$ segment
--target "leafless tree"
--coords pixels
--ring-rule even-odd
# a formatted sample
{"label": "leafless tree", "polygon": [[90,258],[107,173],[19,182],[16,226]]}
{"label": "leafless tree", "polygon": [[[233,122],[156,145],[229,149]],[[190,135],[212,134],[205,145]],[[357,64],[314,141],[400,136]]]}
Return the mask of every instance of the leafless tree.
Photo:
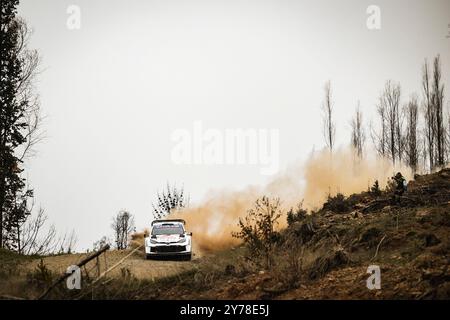
{"label": "leafless tree", "polygon": [[445,165],[445,161],[446,145],[445,146],[446,138],[446,129],[444,123],[444,110],[443,106],[444,102],[444,86],[441,82],[441,70],[440,57],[439,55],[434,59],[433,68],[433,73],[432,94],[431,92],[433,110],[435,123],[434,127],[435,129],[435,149],[436,155],[435,157],[436,163],[439,167],[443,167]]}
{"label": "leafless tree", "polygon": [[365,133],[363,125],[363,118],[362,113],[360,109],[360,104],[358,100],[358,105],[356,109],[354,117],[351,122],[352,133],[351,138],[351,142],[352,146],[356,153],[359,158],[362,159],[363,157],[364,148],[365,140]]}
{"label": "leafless tree", "polygon": [[98,241],[94,242],[92,251],[97,251],[101,249],[102,248],[107,245],[111,246],[111,240],[106,236],[101,237]]}
{"label": "leafless tree", "polygon": [[446,143],[447,149],[447,161],[449,161],[450,159],[450,101],[448,101],[447,106],[447,139]]}
{"label": "leafless tree", "polygon": [[19,237],[20,239],[19,253],[27,255],[42,255],[58,253],[69,253],[73,252],[76,242],[76,236],[74,231],[59,236],[54,225],[46,226],[48,220],[48,216],[45,213],[44,209],[40,208],[35,216],[30,216],[20,227]]}
{"label": "leafless tree", "polygon": [[77,238],[75,233],[73,229],[70,233],[65,233],[57,239],[56,243],[54,247],[54,252],[58,253],[59,254],[71,254],[73,251],[77,241]]}
{"label": "leafless tree", "polygon": [[432,95],[430,85],[430,73],[428,63],[426,59],[422,68],[422,78],[423,104],[424,119],[425,121],[424,128],[426,141],[426,145],[427,155],[429,163],[429,168],[430,172],[433,169],[435,161],[435,153],[434,151],[436,130],[435,129],[435,115],[432,100]]}
{"label": "leafless tree", "polygon": [[401,162],[403,150],[403,144],[401,132],[402,132],[402,117],[399,109],[401,89],[399,84],[394,84],[390,80],[386,82],[384,90],[380,96],[378,108],[379,114],[383,115],[382,119],[383,125],[385,132],[381,134],[383,138],[384,147],[386,147],[386,154],[392,161],[394,165],[397,160]]}
{"label": "leafless tree", "polygon": [[405,144],[405,151],[407,164],[411,167],[414,172],[416,172],[418,168],[418,164],[420,151],[419,152],[418,129],[418,104],[417,97],[413,96],[405,107],[405,111],[407,124],[406,123]]}
{"label": "leafless tree", "polygon": [[440,57],[439,55],[434,58],[432,66],[432,75],[426,59],[425,61],[422,70],[423,109],[425,124],[424,128],[427,147],[427,154],[429,165],[429,170],[432,171],[436,166],[443,167],[446,163],[447,135],[447,130],[445,125],[444,108],[444,86],[441,81],[441,68]]}
{"label": "leafless tree", "polygon": [[44,133],[41,127],[42,118],[41,113],[38,94],[36,93],[34,84],[37,76],[39,73],[40,57],[37,51],[27,48],[32,34],[32,30],[28,26],[25,20],[18,18],[17,22],[19,26],[19,44],[17,49],[17,53],[23,63],[22,68],[22,72],[20,81],[18,85],[18,93],[17,98],[20,103],[28,104],[24,115],[25,125],[24,127],[26,131],[25,134],[26,142],[18,151],[19,155],[18,157],[21,161],[35,154],[34,146],[44,138]]}
{"label": "leafless tree", "polygon": [[379,156],[384,157],[386,156],[387,150],[386,142],[387,140],[387,133],[386,114],[385,105],[380,102],[377,106],[377,112],[380,122],[380,126],[379,131],[371,124],[370,129],[372,141]]}
{"label": "leafless tree", "polygon": [[336,132],[335,124],[333,118],[333,107],[332,96],[331,83],[329,80],[324,87],[325,94],[324,101],[322,105],[323,121],[323,131],[326,144],[331,153],[333,150],[335,138],[335,130]]}
{"label": "leafless tree", "polygon": [[[3,121],[0,125],[1,136],[0,147],[2,163],[3,168],[11,168],[7,170],[0,170],[0,247],[9,247],[20,252],[20,238],[11,239],[12,235],[17,233],[11,229],[17,229],[29,213],[20,211],[17,207],[11,208],[11,203],[25,202],[33,196],[31,189],[23,190],[19,187],[12,191],[13,184],[7,181],[13,177],[25,181],[20,175],[23,170],[21,166],[23,161],[34,154],[34,147],[43,137],[40,124],[42,120],[38,96],[35,90],[34,83],[38,70],[40,59],[37,51],[29,49],[28,45],[30,39],[31,31],[24,20],[17,16],[12,19],[6,8],[12,6],[5,3],[5,10],[2,15],[1,31],[2,35],[2,89],[4,86],[6,91],[2,90],[2,117]],[[17,113],[9,121],[5,120],[13,111]],[[8,165],[4,162],[6,158],[12,159],[12,165]],[[19,198],[11,200],[15,195]],[[18,73],[11,70],[17,69]]]}
{"label": "leafless tree", "polygon": [[184,191],[184,187],[178,188],[175,186],[171,187],[167,182],[166,189],[161,192],[157,192],[157,202],[152,204],[153,210],[153,215],[154,219],[160,219],[168,215],[174,211],[187,207],[189,202],[189,197],[187,197]]}
{"label": "leafless tree", "polygon": [[130,234],[135,231],[134,218],[129,212],[125,210],[121,210],[113,219],[112,228],[113,228],[116,245],[118,250],[123,250],[127,248]]}

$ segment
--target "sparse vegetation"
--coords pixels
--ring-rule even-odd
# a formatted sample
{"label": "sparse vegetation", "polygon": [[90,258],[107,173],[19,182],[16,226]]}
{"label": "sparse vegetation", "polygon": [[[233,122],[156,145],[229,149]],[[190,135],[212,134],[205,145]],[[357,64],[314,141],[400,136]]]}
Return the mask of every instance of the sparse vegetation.
{"label": "sparse vegetation", "polygon": [[35,269],[27,274],[27,280],[28,284],[35,286],[40,289],[44,289],[51,284],[54,277],[53,273],[50,271],[44,263],[42,259],[40,259],[40,261],[35,268]]}
{"label": "sparse vegetation", "polygon": [[382,195],[381,194],[381,192],[378,180],[375,180],[375,181],[371,188],[370,189],[371,194],[375,195],[376,196]]}
{"label": "sparse vegetation", "polygon": [[102,248],[107,245],[110,245],[111,247],[112,241],[106,236],[101,237],[98,241],[94,242],[92,250],[95,251],[96,251]]}
{"label": "sparse vegetation", "polygon": [[[367,192],[340,199],[351,211],[344,213],[338,213],[325,208],[310,214],[305,214],[300,203],[292,213],[294,218],[287,228],[275,234],[274,229],[276,218],[280,212],[279,199],[260,198],[248,214],[250,223],[242,221],[247,230],[253,234],[256,221],[266,224],[270,219],[272,227],[265,226],[262,239],[270,240],[270,267],[264,269],[265,251],[260,251],[259,259],[247,241],[241,246],[213,254],[189,263],[189,267],[170,274],[164,273],[152,280],[148,277],[139,276],[135,261],[131,264],[121,266],[116,272],[95,285],[88,281],[79,293],[69,292],[62,287],[54,290],[48,298],[84,299],[250,299],[355,298],[359,299],[376,298],[397,298],[408,299],[441,298],[448,299],[448,280],[445,275],[450,244],[449,232],[450,224],[449,204],[450,198],[450,168],[431,175],[416,176],[416,180],[410,183],[406,198],[397,203],[383,193],[379,198]],[[19,259],[22,266],[32,262],[33,268],[25,280],[34,284],[35,295],[40,293],[53,272],[48,259],[41,263],[41,258],[25,260],[21,256],[8,252],[0,262]],[[383,291],[378,295],[368,290],[360,290],[360,286],[364,287],[367,266],[375,263],[383,266]],[[181,266],[183,262],[157,261],[153,263],[175,263]],[[127,252],[114,251],[107,255],[123,254]],[[140,262],[147,263],[141,256],[135,256]],[[90,274],[94,264],[86,267]]]}
{"label": "sparse vegetation", "polygon": [[[81,299],[248,298],[266,299],[277,298],[365,298],[369,297],[421,299],[450,298],[449,250],[450,246],[450,169],[444,169],[450,158],[450,115],[445,115],[444,85],[442,81],[441,58],[437,54],[430,67],[426,59],[422,68],[421,95],[412,94],[406,101],[400,82],[388,80],[382,89],[376,108],[378,127],[371,127],[372,143],[379,157],[392,161],[392,166],[407,165],[415,173],[441,171],[427,175],[416,174],[406,190],[405,178],[399,173],[389,180],[385,190],[381,190],[378,179],[372,186],[364,185],[365,192],[358,194],[329,194],[321,209],[308,213],[302,202],[287,212],[282,211],[279,198],[271,199],[265,196],[259,199],[238,222],[239,230],[231,235],[242,241],[242,245],[189,262],[184,265],[173,262],[169,265],[144,264],[144,252],[126,250],[130,248],[141,248],[146,232],[136,233],[133,215],[123,209],[112,220],[116,249],[100,259],[97,255],[82,263],[85,285],[80,292],[69,292],[61,285],[48,296],[53,299]],[[37,51],[28,48],[30,30],[24,20],[17,16],[18,0],[3,0],[1,13],[1,59],[0,98],[0,293],[8,292],[11,283],[17,288],[30,287],[24,291],[27,298],[35,298],[68,266],[67,262],[76,264],[83,255],[73,254],[76,238],[74,232],[58,236],[55,225],[46,226],[47,216],[43,209],[34,210],[34,191],[25,177],[25,161],[33,152],[33,148],[42,138],[39,100],[34,85],[40,59]],[[331,84],[329,80],[325,85],[322,107],[322,127],[331,173],[336,162],[336,111]],[[152,205],[153,219],[161,219],[188,206],[189,199],[183,188],[167,184]],[[359,102],[351,121],[351,145],[356,154],[355,163],[363,165],[366,133]],[[376,295],[359,287],[366,275],[365,267],[373,263],[383,264],[383,290]],[[94,251],[112,242],[106,236],[94,243]],[[114,262],[115,273],[100,277],[100,269],[106,270]],[[279,231],[278,222],[286,212],[287,228]],[[177,246],[185,245],[186,235],[182,234],[176,241]],[[121,265],[129,256],[135,259],[131,264]],[[243,214],[242,205],[231,210]],[[327,290],[330,282],[335,290]],[[358,174],[356,164],[354,174]]]}
{"label": "sparse vegetation", "polygon": [[33,189],[29,187],[23,173],[24,169],[23,161],[32,153],[34,145],[41,139],[40,126],[41,120],[38,96],[34,89],[34,79],[38,71],[39,56],[36,50],[29,50],[30,30],[25,21],[17,16],[18,1],[12,0],[6,0],[2,2],[1,19],[1,62],[0,95],[1,99],[0,118],[0,247],[21,252],[21,226],[31,213],[30,203],[34,196]]}
{"label": "sparse vegetation", "polygon": [[306,209],[303,208],[303,201],[301,201],[297,206],[297,208],[296,209],[292,208],[287,212],[287,222],[289,226],[296,222],[298,222],[304,220],[307,216],[308,213]]}
{"label": "sparse vegetation", "polygon": [[153,219],[160,219],[164,217],[177,210],[183,209],[188,206],[189,200],[184,191],[184,187],[178,188],[175,186],[171,187],[168,183],[165,190],[164,189],[161,193],[157,192],[157,203],[152,204],[153,210]]}
{"label": "sparse vegetation", "polygon": [[338,193],[334,196],[330,196],[329,194],[327,201],[324,203],[323,208],[325,210],[329,210],[335,213],[344,213],[348,212],[351,208],[349,204],[346,200],[344,195],[340,193]]}
{"label": "sparse vegetation", "polygon": [[281,217],[282,213],[280,207],[280,199],[270,199],[265,196],[256,200],[255,207],[249,210],[244,218],[239,219],[239,225],[240,231],[233,233],[233,236],[242,240],[246,246],[248,246],[251,252],[258,257],[263,257],[265,267],[271,268],[272,262],[273,247],[278,238],[279,233],[274,229],[278,223],[277,220]]}
{"label": "sparse vegetation", "polygon": [[114,232],[114,237],[117,250],[123,250],[127,248],[129,243],[131,233],[135,231],[134,216],[125,210],[121,210],[114,218],[111,226]]}

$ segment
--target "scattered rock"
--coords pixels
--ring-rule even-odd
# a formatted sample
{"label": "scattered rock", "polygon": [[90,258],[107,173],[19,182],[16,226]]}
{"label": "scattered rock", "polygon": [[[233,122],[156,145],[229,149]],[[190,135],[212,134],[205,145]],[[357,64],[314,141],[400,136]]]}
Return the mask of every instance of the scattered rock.
{"label": "scattered rock", "polygon": [[417,211],[416,214],[417,217],[421,217],[429,215],[431,211],[430,209],[421,209]]}
{"label": "scattered rock", "polygon": [[431,247],[441,243],[441,240],[435,235],[431,233],[427,233],[429,234],[424,234],[422,235],[422,239],[423,239],[425,247]]}
{"label": "scattered rock", "polygon": [[354,218],[364,218],[364,214],[359,211],[355,211],[353,214]]}
{"label": "scattered rock", "polygon": [[228,266],[227,264],[224,271],[226,275],[232,275],[236,273],[236,269],[234,265],[232,265],[228,264]]}

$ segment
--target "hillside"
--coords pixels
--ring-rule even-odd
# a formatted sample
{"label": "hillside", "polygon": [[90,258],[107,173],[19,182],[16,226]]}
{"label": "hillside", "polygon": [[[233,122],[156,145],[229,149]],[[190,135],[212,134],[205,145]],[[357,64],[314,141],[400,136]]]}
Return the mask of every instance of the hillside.
{"label": "hillside", "polygon": [[[276,263],[271,270],[259,270],[247,259],[243,248],[241,254],[221,262],[222,270],[219,269],[219,263],[206,267],[194,274],[187,275],[173,287],[161,288],[157,298],[166,299],[181,297],[185,298],[232,299],[444,299],[450,298],[450,170],[446,169],[430,175],[418,176],[408,184],[408,190],[400,199],[394,200],[387,191],[376,196],[367,192],[351,196],[338,203],[330,201],[319,211],[291,224],[283,233],[274,256]],[[366,272],[369,265],[379,265],[381,270],[381,290],[367,290],[366,281],[369,276]]]}
{"label": "hillside", "polygon": [[[195,259],[191,262],[173,261],[145,261],[141,253],[134,254],[106,278],[94,286],[89,286],[89,279],[83,278],[85,285],[80,292],[70,292],[61,286],[47,298],[106,299],[374,299],[450,299],[450,168],[433,174],[418,176],[409,183],[407,192],[401,198],[393,198],[391,192],[383,191],[378,194],[366,192],[345,197],[330,198],[320,210],[309,215],[298,215],[280,235],[274,244],[272,268],[264,268],[246,247],[242,246]],[[77,263],[85,256],[81,254],[46,257],[32,257],[22,257],[3,250],[0,255],[2,284],[0,288],[0,295],[34,299],[69,265]],[[369,290],[366,286],[368,265],[378,265],[381,271],[381,290]],[[130,251],[110,251],[100,261],[101,269],[113,265]],[[89,264],[86,269],[95,276],[94,264]]]}

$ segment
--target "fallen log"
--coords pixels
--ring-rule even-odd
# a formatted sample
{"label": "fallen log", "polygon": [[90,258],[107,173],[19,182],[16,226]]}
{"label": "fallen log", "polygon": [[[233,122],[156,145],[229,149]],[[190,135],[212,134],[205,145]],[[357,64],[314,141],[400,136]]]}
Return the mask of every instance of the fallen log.
{"label": "fallen log", "polygon": [[[144,246],[143,244],[131,251],[131,252],[121,259],[115,264],[101,274],[91,283],[90,284],[88,288],[92,288],[93,289],[95,284],[102,279],[105,275],[113,270],[123,263],[124,261],[138,250],[142,248]],[[90,291],[86,290],[85,291],[81,293],[78,297],[75,298],[75,300],[78,300],[84,297]],[[103,285],[112,280],[110,279],[104,282],[103,281]]]}
{"label": "fallen log", "polygon": [[[110,249],[110,245],[106,245],[98,251],[87,257],[77,264],[78,267],[82,267],[90,261],[94,259],[106,251]],[[72,274],[70,273],[66,273],[55,281],[45,292],[38,297],[38,300],[41,300],[46,297],[51,290],[60,283],[64,281],[66,279]]]}
{"label": "fallen log", "polygon": [[369,203],[364,207],[361,209],[359,210],[364,213],[365,213],[374,208],[380,205],[380,209],[381,209],[381,205],[386,205],[386,206],[390,204],[390,199],[377,199],[379,200],[374,200]]}

